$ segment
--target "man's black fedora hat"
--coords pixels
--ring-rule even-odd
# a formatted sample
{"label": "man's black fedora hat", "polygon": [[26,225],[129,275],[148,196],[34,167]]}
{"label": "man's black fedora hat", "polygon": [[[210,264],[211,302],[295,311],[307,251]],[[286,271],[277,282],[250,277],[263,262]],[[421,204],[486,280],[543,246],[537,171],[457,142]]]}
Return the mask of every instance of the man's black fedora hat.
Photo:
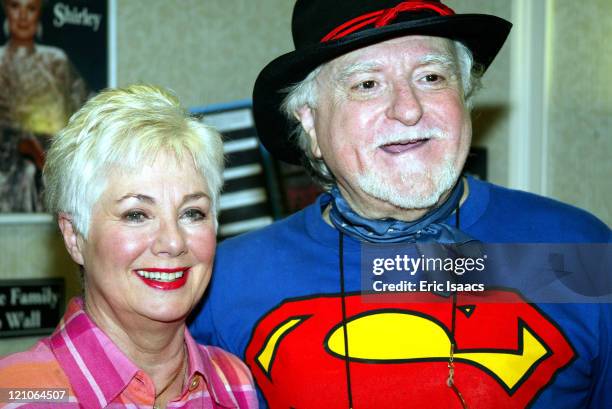
{"label": "man's black fedora hat", "polygon": [[290,141],[291,125],[279,108],[286,94],[280,91],[301,81],[319,65],[349,52],[390,39],[406,35],[428,35],[448,38],[460,41],[472,51],[475,61],[486,70],[502,46],[512,26],[508,21],[495,16],[480,14],[457,14],[438,0],[420,1],[378,0],[298,0],[294,8],[292,20],[292,33],[296,50],[274,59],[260,73],[255,83],[253,94],[253,111],[258,134],[265,148],[275,157],[286,162],[300,164],[303,155],[295,143]]}

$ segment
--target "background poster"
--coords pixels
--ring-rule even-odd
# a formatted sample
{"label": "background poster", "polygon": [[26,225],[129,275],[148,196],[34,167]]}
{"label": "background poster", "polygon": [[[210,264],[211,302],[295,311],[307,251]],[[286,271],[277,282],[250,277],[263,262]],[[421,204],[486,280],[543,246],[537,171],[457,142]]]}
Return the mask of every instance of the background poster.
{"label": "background poster", "polygon": [[108,3],[102,0],[0,0],[0,22],[2,26],[0,33],[0,213],[16,213],[43,212],[41,170],[44,163],[44,153],[51,137],[65,125],[69,117],[94,93],[108,85]]}

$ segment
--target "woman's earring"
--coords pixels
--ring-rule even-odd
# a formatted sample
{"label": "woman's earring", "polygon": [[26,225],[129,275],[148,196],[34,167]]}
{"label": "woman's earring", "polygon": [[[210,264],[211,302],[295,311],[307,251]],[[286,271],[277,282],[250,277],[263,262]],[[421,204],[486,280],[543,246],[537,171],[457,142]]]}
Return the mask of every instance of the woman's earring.
{"label": "woman's earring", "polygon": [[41,23],[38,23],[36,35],[39,40],[42,38],[43,32],[43,28]]}
{"label": "woman's earring", "polygon": [[6,38],[8,39],[10,33],[9,32],[9,24],[7,19],[5,19],[3,23],[3,31]]}

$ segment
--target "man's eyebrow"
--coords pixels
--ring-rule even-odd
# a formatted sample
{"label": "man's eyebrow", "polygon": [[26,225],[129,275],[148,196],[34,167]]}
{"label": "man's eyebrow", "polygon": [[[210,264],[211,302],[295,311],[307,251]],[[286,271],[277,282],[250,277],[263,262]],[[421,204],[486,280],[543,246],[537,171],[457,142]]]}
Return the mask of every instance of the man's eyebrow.
{"label": "man's eyebrow", "polygon": [[453,68],[457,66],[456,58],[449,54],[435,53],[430,53],[432,54],[427,54],[419,58],[420,65],[435,64]]}
{"label": "man's eyebrow", "polygon": [[367,62],[357,62],[350,64],[346,65],[338,70],[335,75],[335,80],[341,83],[346,81],[352,76],[356,74],[366,73],[370,73],[379,70],[382,65],[381,63],[374,61],[369,61]]}

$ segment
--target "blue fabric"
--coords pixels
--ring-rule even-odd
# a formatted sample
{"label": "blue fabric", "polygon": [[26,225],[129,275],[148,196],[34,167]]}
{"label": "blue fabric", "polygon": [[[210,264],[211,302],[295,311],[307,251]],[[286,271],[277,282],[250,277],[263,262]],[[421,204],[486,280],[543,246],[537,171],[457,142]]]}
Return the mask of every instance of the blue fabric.
{"label": "blue fabric", "polygon": [[[190,327],[192,334],[201,343],[217,345],[243,358],[254,331],[267,315],[282,308],[294,300],[301,300],[320,295],[329,297],[339,293],[338,268],[338,232],[322,220],[321,211],[328,201],[321,196],[316,203],[293,215],[266,228],[225,241],[219,246],[212,280],[202,309],[198,311]],[[592,215],[570,206],[531,194],[511,190],[469,178],[469,197],[461,207],[461,226],[465,233],[481,241],[491,243],[544,243],[611,242],[610,229]],[[541,304],[534,306],[543,318],[566,337],[575,352],[573,360],[550,379],[532,400],[530,407],[539,409],[612,408],[612,308],[606,304]],[[502,335],[515,304],[509,304],[482,325],[467,328],[471,320],[479,317],[477,308],[469,319],[457,323],[458,334],[480,338]],[[360,242],[346,237],[344,247],[344,257],[347,293],[360,290]],[[328,383],[324,387],[331,387],[333,382],[345,383],[341,372],[332,383],[325,376],[303,379],[295,383],[295,393],[305,388],[304,384]],[[435,388],[433,384],[426,382],[427,371],[423,371],[423,381],[408,385],[403,390]],[[272,375],[293,363],[290,359],[276,362]],[[318,407],[335,408],[333,401],[322,401]],[[396,407],[411,407],[410,401],[398,401]],[[356,379],[353,388],[368,388]],[[289,385],[283,393],[289,396],[294,392]],[[261,407],[266,408],[266,398],[260,395]],[[447,390],[440,386],[440,400]],[[385,382],[390,376],[383,375],[378,382]],[[458,369],[456,379],[460,382],[462,372]],[[294,351],[296,358],[302,355],[302,351]],[[255,372],[257,365],[247,362]],[[393,388],[388,394],[400,393]],[[289,335],[282,342],[291,340]],[[340,314],[330,310],[329,314]]]}
{"label": "blue fabric", "polygon": [[392,219],[374,220],[364,218],[354,211],[342,195],[337,186],[332,187],[330,194],[331,208],[329,215],[331,222],[336,228],[349,236],[361,241],[376,243],[395,243],[410,242],[452,244],[463,244],[473,240],[473,239],[457,228],[444,222],[455,210],[458,206],[464,191],[462,182],[456,184],[446,201],[440,206],[432,210],[416,221],[409,222]]}

